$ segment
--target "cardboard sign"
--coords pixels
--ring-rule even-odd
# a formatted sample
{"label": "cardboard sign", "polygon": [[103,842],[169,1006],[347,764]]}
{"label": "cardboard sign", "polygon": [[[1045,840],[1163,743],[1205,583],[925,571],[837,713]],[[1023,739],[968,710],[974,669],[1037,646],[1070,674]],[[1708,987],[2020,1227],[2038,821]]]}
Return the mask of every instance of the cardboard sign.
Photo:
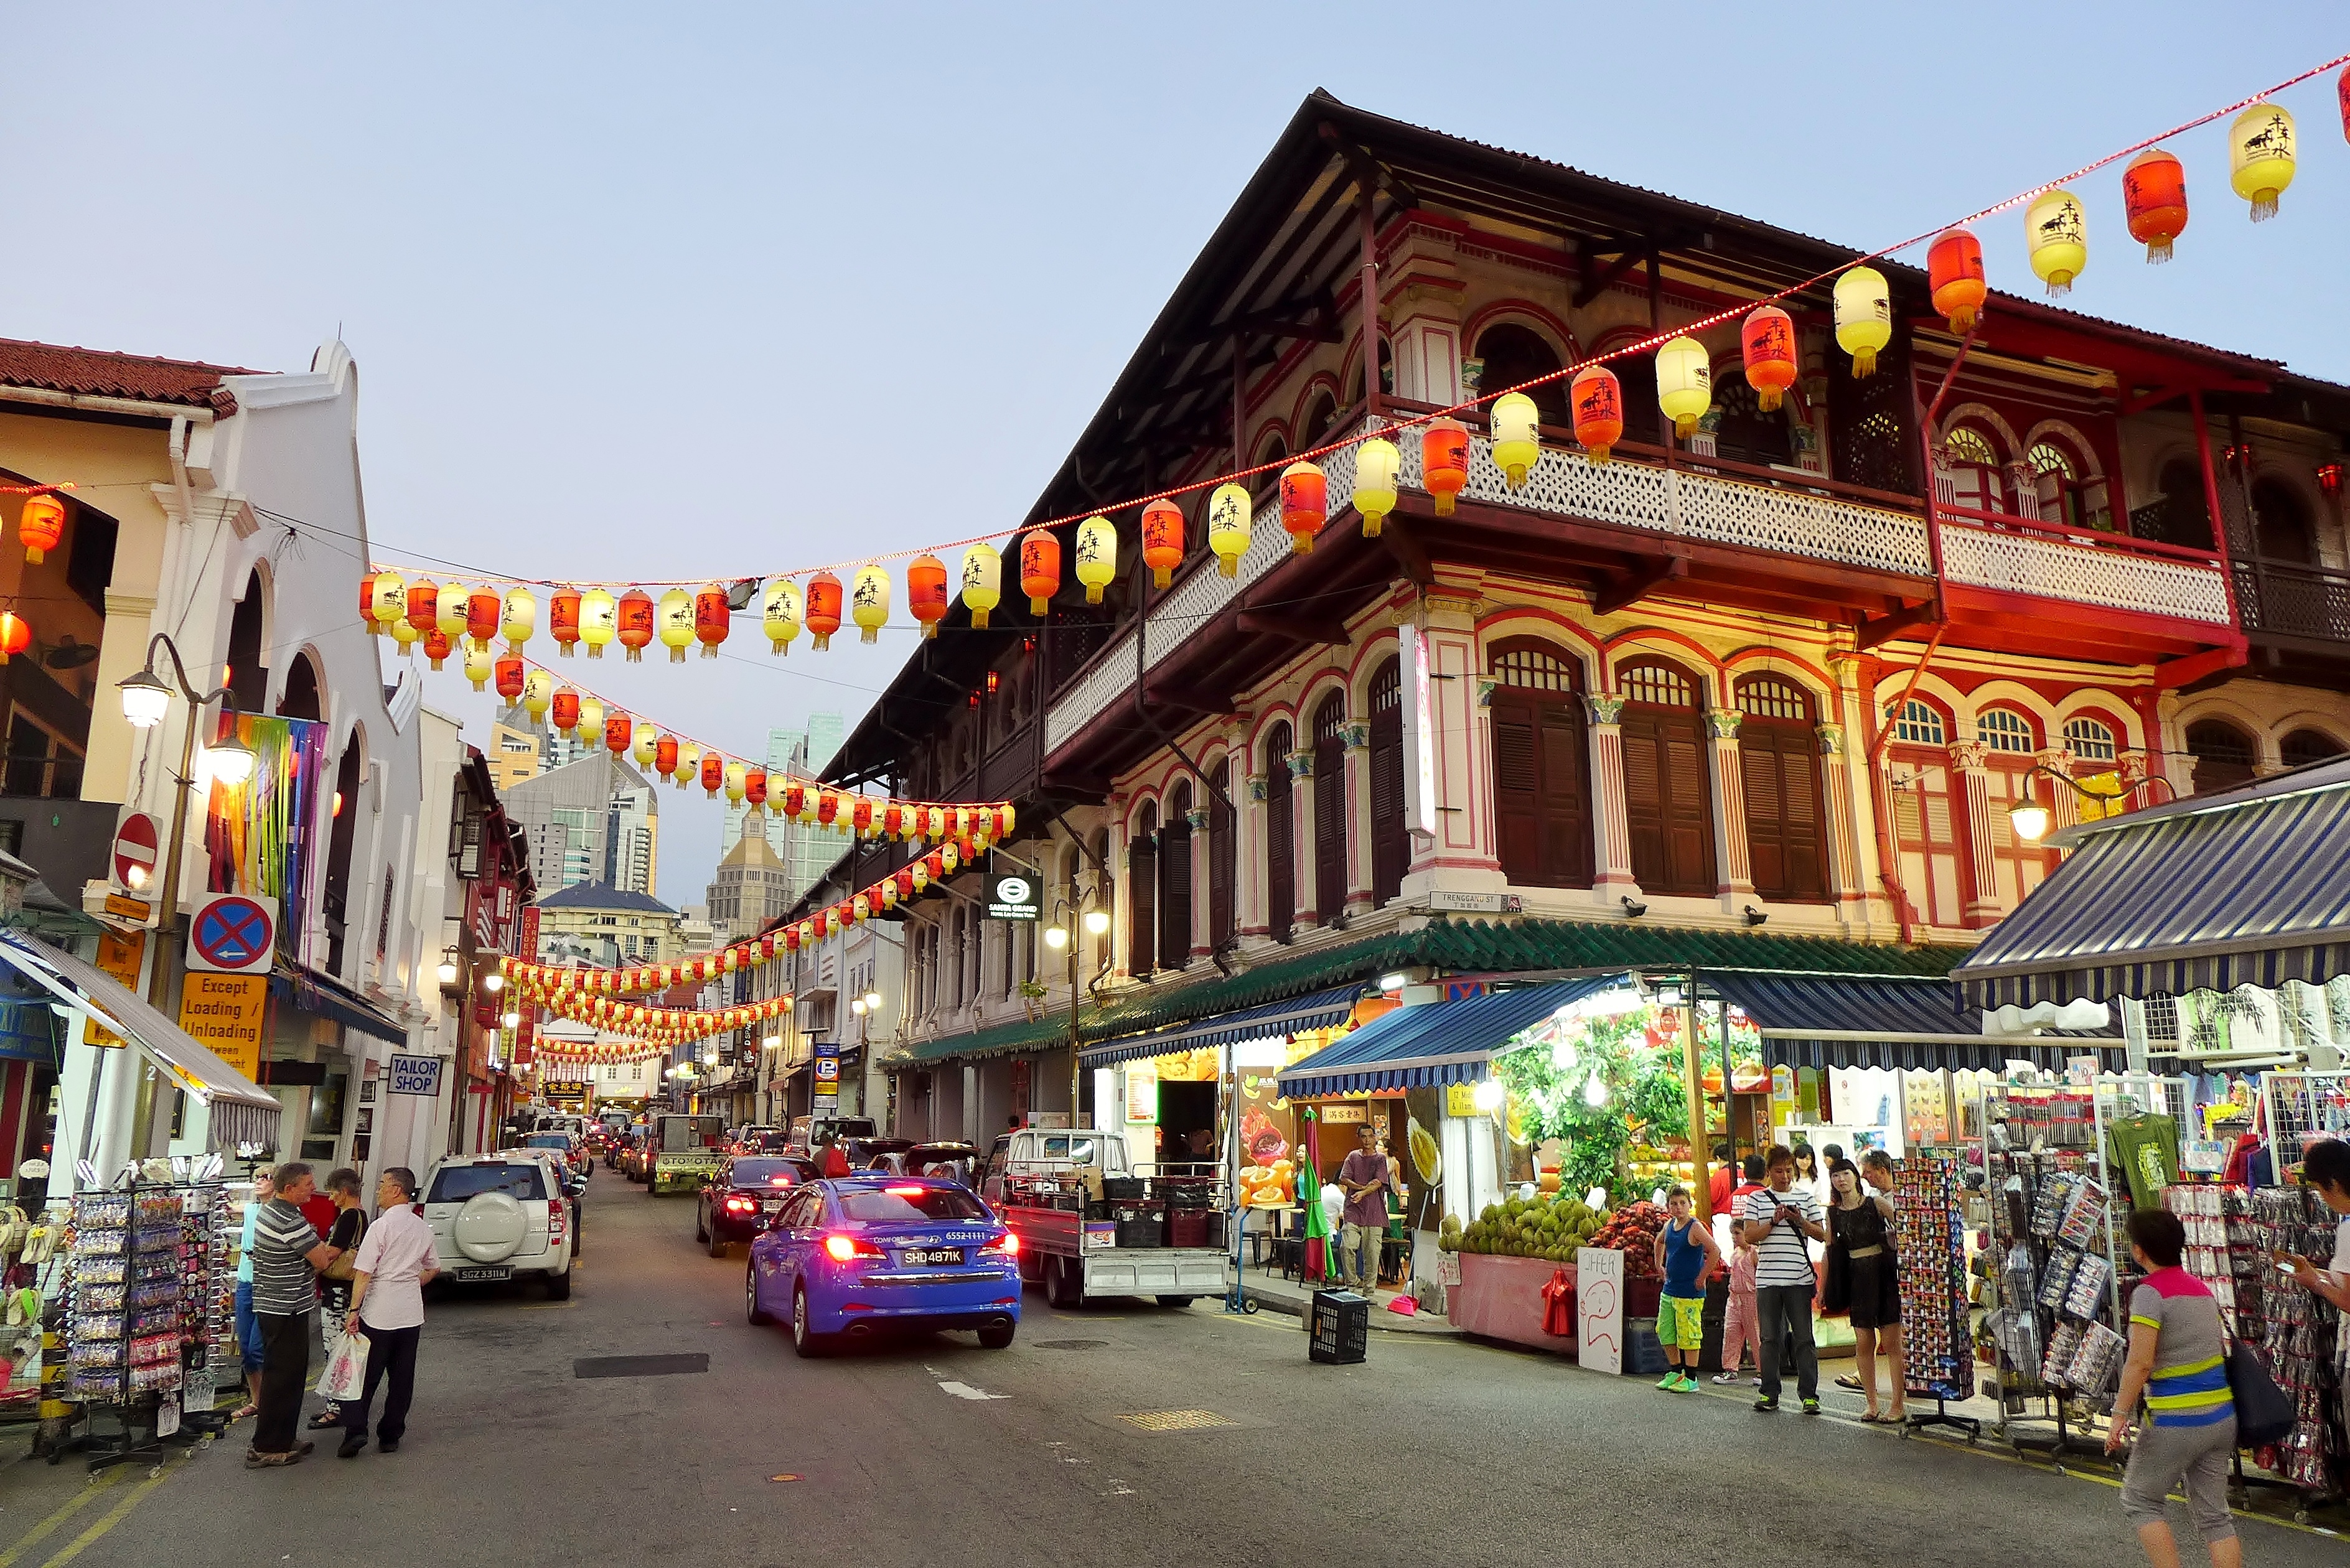
{"label": "cardboard sign", "polygon": [[267,976],[191,972],[184,977],[178,1023],[185,1032],[249,1079],[257,1081],[260,1074],[264,1018],[267,997]]}
{"label": "cardboard sign", "polygon": [[1576,1297],[1578,1364],[1584,1368],[1616,1375],[1622,1374],[1625,1339],[1624,1287],[1624,1253],[1612,1249],[1581,1248],[1577,1250]]}

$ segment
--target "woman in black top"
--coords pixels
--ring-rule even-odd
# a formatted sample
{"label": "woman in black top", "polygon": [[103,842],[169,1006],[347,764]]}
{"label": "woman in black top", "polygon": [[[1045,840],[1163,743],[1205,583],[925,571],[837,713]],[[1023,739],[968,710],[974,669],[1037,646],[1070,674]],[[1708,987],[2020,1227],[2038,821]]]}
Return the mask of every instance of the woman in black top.
{"label": "woman in black top", "polygon": [[[1899,1424],[1906,1420],[1906,1378],[1900,1343],[1901,1309],[1893,1226],[1895,1211],[1889,1200],[1867,1190],[1858,1170],[1849,1160],[1837,1159],[1829,1167],[1833,1199],[1826,1210],[1829,1232],[1823,1309],[1829,1313],[1848,1312],[1855,1336],[1858,1377],[1866,1400],[1863,1421]],[[1893,1407],[1880,1417],[1875,1370],[1880,1350],[1890,1364]]]}
{"label": "woman in black top", "polygon": [[[328,1356],[344,1333],[353,1289],[350,1269],[368,1226],[368,1218],[360,1200],[360,1179],[357,1171],[347,1168],[336,1170],[328,1178],[328,1194],[336,1204],[337,1217],[326,1241],[338,1254],[319,1277],[322,1341]],[[315,1430],[340,1425],[339,1407],[330,1400],[308,1424]]]}

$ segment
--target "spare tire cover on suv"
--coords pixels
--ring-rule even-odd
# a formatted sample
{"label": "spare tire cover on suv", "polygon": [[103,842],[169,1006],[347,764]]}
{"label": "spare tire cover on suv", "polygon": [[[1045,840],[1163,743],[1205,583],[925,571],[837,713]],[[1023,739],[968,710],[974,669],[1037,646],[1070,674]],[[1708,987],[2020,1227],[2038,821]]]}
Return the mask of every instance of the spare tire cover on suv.
{"label": "spare tire cover on suv", "polygon": [[527,1222],[521,1202],[504,1192],[480,1192],[467,1199],[452,1224],[451,1234],[460,1251],[469,1259],[484,1264],[504,1262],[519,1250],[527,1233]]}

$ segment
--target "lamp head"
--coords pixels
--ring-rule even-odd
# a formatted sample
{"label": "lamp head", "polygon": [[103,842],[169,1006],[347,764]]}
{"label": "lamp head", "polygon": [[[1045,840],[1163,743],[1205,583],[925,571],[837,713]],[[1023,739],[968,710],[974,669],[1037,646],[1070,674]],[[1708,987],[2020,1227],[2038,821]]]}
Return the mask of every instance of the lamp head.
{"label": "lamp head", "polygon": [[252,777],[255,764],[255,755],[249,748],[233,738],[221,740],[206,747],[204,752],[206,771],[214,782],[234,787],[245,784]]}
{"label": "lamp head", "polygon": [[2052,818],[2049,809],[2030,798],[2009,809],[2009,817],[2012,827],[2018,837],[2027,842],[2038,842],[2050,829]]}
{"label": "lamp head", "polygon": [[160,723],[168,711],[172,691],[151,670],[143,670],[118,683],[125,718],[134,728],[148,729]]}
{"label": "lamp head", "polygon": [[445,949],[437,969],[437,979],[442,986],[451,986],[456,983],[459,974],[458,958],[455,948]]}
{"label": "lamp head", "polygon": [[1046,928],[1044,933],[1044,940],[1047,947],[1057,953],[1068,946],[1069,937],[1067,929],[1061,925],[1054,925]]}
{"label": "lamp head", "polygon": [[1087,934],[1097,938],[1106,934],[1110,927],[1110,917],[1107,910],[1097,909],[1087,910],[1083,917],[1084,927]]}

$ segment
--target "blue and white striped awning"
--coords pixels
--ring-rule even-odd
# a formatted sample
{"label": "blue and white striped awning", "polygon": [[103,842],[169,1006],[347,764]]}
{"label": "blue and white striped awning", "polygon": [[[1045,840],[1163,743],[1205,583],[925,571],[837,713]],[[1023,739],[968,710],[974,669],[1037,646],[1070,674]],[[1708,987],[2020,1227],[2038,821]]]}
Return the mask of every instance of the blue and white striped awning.
{"label": "blue and white striped awning", "polygon": [[1998,1068],[2010,1058],[2028,1058],[2046,1066],[2060,1066],[2064,1057],[2099,1049],[2120,1050],[2120,1041],[2057,1033],[2037,1036],[1981,1036],[1982,1011],[1962,1004],[1960,991],[1945,979],[1708,970],[1700,971],[1704,985],[1743,1011],[1762,1034],[1765,1059],[1772,1065],[1920,1069]]}
{"label": "blue and white striped awning", "polygon": [[1332,1027],[1345,1021],[1365,991],[1361,984],[1349,984],[1109,1042],[1081,1051],[1080,1061],[1088,1069],[1204,1047]]}
{"label": "blue and white striped awning", "polygon": [[2245,983],[2272,989],[2292,979],[2316,984],[2350,971],[2350,759],[2336,759],[2224,792],[2074,829],[2074,852],[1952,972],[1974,1006],[2183,994],[2195,990],[2230,991]]}
{"label": "blue and white striped awning", "polygon": [[1496,992],[1469,1000],[1399,1007],[1279,1074],[1278,1093],[1288,1098],[1329,1096],[1473,1082],[1489,1076],[1491,1059],[1516,1035],[1548,1013],[1620,980],[1612,974]]}

